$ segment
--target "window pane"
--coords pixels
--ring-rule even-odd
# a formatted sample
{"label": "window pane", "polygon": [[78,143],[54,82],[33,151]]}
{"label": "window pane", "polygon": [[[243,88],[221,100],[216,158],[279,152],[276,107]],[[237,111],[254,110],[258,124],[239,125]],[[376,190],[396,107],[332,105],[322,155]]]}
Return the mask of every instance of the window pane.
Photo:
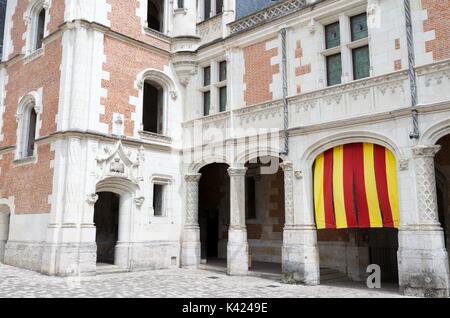
{"label": "window pane", "polygon": [[156,31],[161,32],[162,30],[161,28],[160,13],[158,8],[152,0],[149,0],[148,3],[147,14],[148,28],[152,29]]}
{"label": "window pane", "polygon": [[211,83],[211,68],[209,67],[205,67],[204,70],[204,86],[209,86]]}
{"label": "window pane", "polygon": [[220,94],[220,102],[219,104],[220,108],[220,112],[223,112],[227,110],[227,87],[225,86],[226,87],[221,87],[219,92]]}
{"label": "window pane", "polygon": [[216,0],[216,14],[218,14],[222,13],[223,7],[223,0]]}
{"label": "window pane", "polygon": [[27,142],[26,157],[30,157],[34,155],[35,140],[36,128],[37,115],[34,109],[34,107],[31,111],[30,115],[29,124],[28,136]]}
{"label": "window pane", "polygon": [[368,37],[367,17],[366,12],[362,14],[358,15],[351,18],[351,31],[352,41],[355,41],[364,38]]}
{"label": "window pane", "polygon": [[162,117],[160,94],[159,90],[153,85],[151,83],[145,82],[144,85],[143,113],[143,130],[147,132],[157,133],[161,133],[162,130],[160,124],[163,122],[161,117]]}
{"label": "window pane", "polygon": [[154,216],[163,216],[163,199],[164,187],[165,186],[156,184],[154,185],[153,202],[154,212]]}
{"label": "window pane", "polygon": [[369,47],[365,46],[360,48],[355,49],[352,51],[353,55],[354,80],[365,78],[370,76],[370,64]]}
{"label": "window pane", "polygon": [[211,0],[204,0],[204,10],[205,14],[204,12],[205,19],[206,19],[210,18],[211,14]]}
{"label": "window pane", "polygon": [[220,61],[219,68],[219,81],[225,81],[227,78],[227,62],[225,61],[221,62]]}
{"label": "window pane", "polygon": [[46,14],[45,9],[42,9],[39,14],[38,21],[37,35],[36,44],[36,49],[40,49],[42,47],[42,43],[44,38],[45,22],[45,16]]}
{"label": "window pane", "polygon": [[184,8],[184,0],[178,0],[178,8]]}
{"label": "window pane", "polygon": [[204,112],[204,116],[208,116],[210,113],[210,92],[208,91],[203,94],[203,100]]}
{"label": "window pane", "polygon": [[342,69],[341,54],[335,54],[337,55],[328,56],[327,59],[327,80],[328,86],[336,85],[341,83],[342,71]]}
{"label": "window pane", "polygon": [[339,46],[340,44],[340,26],[339,22],[336,22],[325,27],[326,41],[326,49],[328,49]]}

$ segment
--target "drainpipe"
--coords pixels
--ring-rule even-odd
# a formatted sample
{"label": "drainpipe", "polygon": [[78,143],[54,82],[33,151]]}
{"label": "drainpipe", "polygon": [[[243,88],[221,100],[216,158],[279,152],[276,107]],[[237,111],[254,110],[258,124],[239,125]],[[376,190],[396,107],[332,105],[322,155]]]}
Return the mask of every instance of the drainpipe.
{"label": "drainpipe", "polygon": [[288,83],[287,76],[288,72],[287,65],[287,32],[286,27],[280,30],[282,41],[282,76],[283,96],[284,130],[283,129],[284,135],[284,151],[281,153],[286,156],[289,154],[289,135],[288,131],[289,125],[289,115],[288,92]]}
{"label": "drainpipe", "polygon": [[410,139],[420,139],[419,120],[418,113],[416,107],[418,103],[417,83],[416,79],[415,62],[414,46],[413,33],[412,22],[411,7],[410,0],[404,0],[404,4],[406,21],[406,27],[407,43],[408,55],[409,71],[408,69],[411,95],[412,109],[413,130],[410,134]]}

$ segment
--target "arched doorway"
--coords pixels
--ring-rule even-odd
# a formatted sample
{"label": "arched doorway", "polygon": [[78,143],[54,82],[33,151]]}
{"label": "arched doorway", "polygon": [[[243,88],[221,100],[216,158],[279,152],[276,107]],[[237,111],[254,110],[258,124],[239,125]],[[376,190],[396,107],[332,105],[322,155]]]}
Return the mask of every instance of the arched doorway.
{"label": "arched doorway", "polygon": [[320,259],[321,275],[321,283],[329,283],[342,280],[365,281],[368,275],[367,267],[372,264],[380,265],[382,282],[398,284],[398,267],[397,260],[399,216],[397,174],[397,164],[394,154],[385,147],[369,143],[352,143],[335,147],[324,152],[317,157],[313,165],[314,191],[314,206]]}
{"label": "arched doorway", "polygon": [[96,228],[97,261],[100,264],[115,264],[115,249],[118,241],[120,200],[120,196],[112,192],[100,192],[98,195],[98,200],[95,205],[94,210],[94,221]]}
{"label": "arched doorway", "polygon": [[199,217],[201,250],[201,263],[211,266],[226,268],[228,231],[230,220],[230,182],[228,172],[228,165],[219,163],[215,163],[204,167],[200,171],[202,176],[199,185]]}
{"label": "arched doorway", "polygon": [[280,165],[281,161],[278,157],[264,156],[251,160],[247,163],[245,205],[246,222],[249,252],[249,268],[252,271],[276,274],[280,274],[282,270],[282,256],[283,232],[285,219],[284,173]]}
{"label": "arched doorway", "polygon": [[436,154],[435,159],[437,194],[438,204],[439,222],[440,222],[444,232],[445,242],[445,246],[448,252],[450,252],[450,199],[450,135],[446,135],[436,143],[442,147],[440,151]]}
{"label": "arched doorway", "polygon": [[8,206],[4,205],[0,205],[0,263],[4,263],[5,247],[9,237],[10,217],[10,211]]}

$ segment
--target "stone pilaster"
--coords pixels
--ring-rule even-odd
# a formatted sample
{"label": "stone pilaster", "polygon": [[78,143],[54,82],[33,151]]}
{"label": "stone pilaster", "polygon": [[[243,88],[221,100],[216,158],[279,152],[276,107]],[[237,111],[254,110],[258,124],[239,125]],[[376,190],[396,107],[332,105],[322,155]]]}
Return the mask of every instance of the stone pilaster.
{"label": "stone pilaster", "polygon": [[449,271],[447,251],[445,249],[443,229],[439,223],[438,212],[434,160],[435,154],[440,150],[440,146],[416,146],[412,149],[413,155],[416,185],[417,211],[415,224],[402,224],[399,233],[399,250],[398,254],[399,268],[399,282],[401,291],[405,294],[409,295],[431,297],[449,297]]}
{"label": "stone pilaster", "polygon": [[294,188],[294,174],[292,162],[286,161],[281,166],[284,172],[285,196],[285,224],[283,236],[282,257],[282,265],[283,281],[286,283],[303,283],[309,285],[317,285],[320,281],[320,277],[316,230],[313,225],[302,225],[301,222],[295,219]]}
{"label": "stone pilaster", "polygon": [[183,267],[197,267],[200,263],[201,254],[200,232],[200,228],[198,222],[199,189],[199,182],[202,174],[191,174],[185,176],[186,186],[186,204],[185,223],[183,233],[182,252],[181,261]]}
{"label": "stone pilaster", "polygon": [[228,239],[227,254],[227,271],[229,275],[247,275],[248,271],[248,250],[247,233],[245,219],[245,179],[247,168],[230,168],[228,171],[230,178],[230,223]]}

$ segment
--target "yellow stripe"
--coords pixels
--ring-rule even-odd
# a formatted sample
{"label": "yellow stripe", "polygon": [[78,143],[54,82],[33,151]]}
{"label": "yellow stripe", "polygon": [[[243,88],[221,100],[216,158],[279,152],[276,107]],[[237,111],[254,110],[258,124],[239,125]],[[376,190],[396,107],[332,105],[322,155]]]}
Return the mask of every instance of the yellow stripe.
{"label": "yellow stripe", "polygon": [[397,171],[396,159],[392,152],[386,149],[386,168],[388,188],[388,192],[394,224],[394,228],[399,228],[400,221],[399,204],[398,190]]}
{"label": "yellow stripe", "polygon": [[343,172],[344,148],[343,146],[339,146],[334,148],[333,153],[333,196],[335,213],[336,223],[336,227],[339,229],[343,229],[348,227],[347,224],[345,206],[344,195]]}
{"label": "yellow stripe", "polygon": [[369,210],[370,224],[372,228],[382,228],[383,226],[381,211],[379,205],[379,200],[377,190],[375,173],[374,152],[374,144],[364,143],[364,172],[365,180],[366,194]]}
{"label": "yellow stripe", "polygon": [[316,219],[316,223],[317,229],[326,229],[325,219],[324,196],[324,186],[323,182],[324,178],[324,154],[322,154],[317,157],[315,164],[314,177],[314,199]]}

